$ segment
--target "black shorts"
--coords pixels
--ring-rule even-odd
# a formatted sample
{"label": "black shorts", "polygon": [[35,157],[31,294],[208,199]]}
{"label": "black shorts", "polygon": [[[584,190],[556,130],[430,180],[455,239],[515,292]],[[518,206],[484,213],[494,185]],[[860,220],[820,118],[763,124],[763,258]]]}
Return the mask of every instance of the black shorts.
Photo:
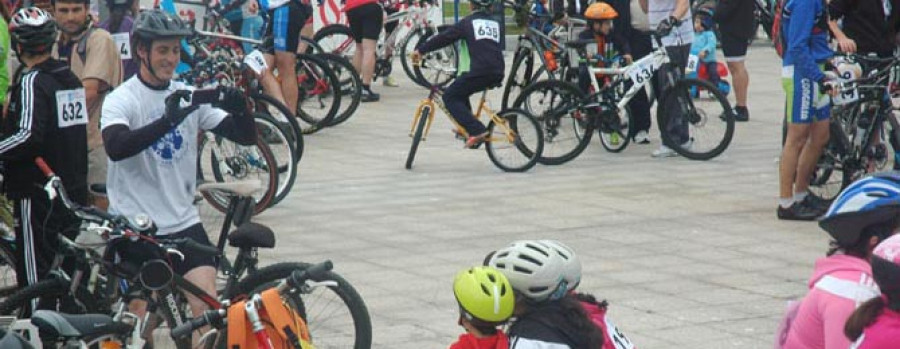
{"label": "black shorts", "polygon": [[300,31],[305,24],[307,19],[311,14],[307,6],[300,5],[294,1],[291,1],[286,4],[275,9],[269,10],[268,15],[269,19],[266,30],[264,42],[261,51],[271,54],[275,52],[296,52],[299,44],[300,36]]}
{"label": "black shorts", "polygon": [[381,33],[383,22],[383,11],[381,6],[376,3],[369,3],[352,9],[346,12],[352,37],[356,43],[361,43],[363,39],[378,40]]}
{"label": "black shorts", "polygon": [[[203,266],[209,266],[215,268],[216,264],[214,256],[205,255],[188,251],[182,251],[184,258],[182,261],[178,256],[171,256],[173,270],[177,275],[182,275],[195,268]],[[202,224],[198,223],[182,231],[175,233],[156,237],[161,241],[168,239],[189,238],[200,244],[213,246],[210,241]]]}
{"label": "black shorts", "polygon": [[731,61],[744,61],[750,41],[747,39],[741,39],[725,33],[723,32],[720,36],[721,46],[726,62]]}

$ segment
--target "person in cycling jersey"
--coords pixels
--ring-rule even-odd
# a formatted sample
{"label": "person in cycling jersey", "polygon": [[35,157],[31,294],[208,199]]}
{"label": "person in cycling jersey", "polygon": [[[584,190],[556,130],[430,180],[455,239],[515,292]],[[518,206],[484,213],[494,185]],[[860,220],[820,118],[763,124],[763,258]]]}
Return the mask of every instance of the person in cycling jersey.
{"label": "person in cycling jersey", "polygon": [[460,271],[456,276],[453,285],[454,295],[459,306],[460,313],[458,323],[466,330],[465,334],[460,335],[457,341],[451,345],[449,349],[505,349],[509,347],[509,341],[505,333],[497,327],[505,323],[512,315],[515,305],[514,292],[506,277],[494,268],[479,266]]}
{"label": "person in cycling jersey", "polygon": [[362,79],[362,91],[361,102],[373,102],[380,100],[380,95],[375,93],[371,89],[371,83],[373,79],[376,60],[376,45],[382,31],[384,12],[377,0],[347,0],[343,8],[348,20],[352,36],[356,44],[356,48],[352,61],[353,65]]}
{"label": "person in cycling jersey", "polygon": [[45,277],[55,256],[58,233],[73,239],[79,231],[80,220],[64,209],[53,209],[53,203],[42,189],[47,179],[34,163],[35,157],[42,157],[62,180],[70,199],[77,204],[87,204],[87,127],[88,119],[84,89],[79,79],[64,62],[52,58],[51,50],[57,34],[57,25],[50,13],[35,7],[19,9],[10,19],[9,30],[12,47],[27,70],[15,79],[12,86],[7,115],[2,124],[3,137],[0,141],[0,160],[4,161],[2,191],[14,204],[16,251],[16,278],[20,287],[33,284]]}
{"label": "person in cycling jersey", "polygon": [[879,295],[878,289],[874,284],[870,262],[873,250],[882,241],[895,234],[900,226],[900,173],[893,172],[876,174],[862,179],[848,186],[835,200],[819,224],[833,239],[827,256],[816,261],[813,275],[808,283],[809,291],[795,309],[795,314],[785,337],[784,348],[811,349],[827,349],[850,348],[850,341],[843,333],[844,326],[849,316],[859,304]]}
{"label": "person in cycling jersey", "polygon": [[[260,79],[266,93],[284,102],[285,106],[292,112],[297,112],[299,90],[296,71],[297,53],[300,40],[300,33],[308,18],[312,17],[311,8],[302,4],[296,0],[250,0],[257,5],[251,3],[250,7],[258,6],[258,8],[267,11],[268,19],[266,30],[261,48],[268,67]],[[278,78],[274,74],[276,69],[278,73]]]}
{"label": "person in cycling jersey", "polygon": [[888,349],[897,347],[897,340],[900,336],[900,235],[894,235],[878,245],[875,249],[871,260],[873,277],[882,294],[864,303],[850,316],[844,329],[845,335],[854,342],[853,348],[860,349]]}
{"label": "person in cycling jersey", "polygon": [[568,348],[601,348],[604,341],[603,336],[588,317],[579,301],[568,295],[568,282],[565,276],[566,264],[564,259],[551,244],[541,241],[530,240],[516,242],[491,254],[487,261],[488,265],[497,269],[506,276],[515,292],[516,296],[515,320],[508,328],[511,349]]}
{"label": "person in cycling jersey", "polygon": [[485,125],[474,117],[469,99],[471,95],[501,83],[504,75],[504,62],[501,46],[500,25],[490,13],[496,0],[470,0],[473,12],[453,26],[438,34],[427,41],[419,44],[412,55],[413,62],[418,62],[423,54],[442,48],[460,41],[458,70],[456,79],[444,92],[443,99],[447,109],[456,121],[465,129],[467,134],[466,148],[478,148],[488,135]]}
{"label": "person in cycling jersey", "polygon": [[[206,129],[243,145],[253,145],[256,141],[256,128],[252,115],[248,112],[245,98],[239,90],[231,88],[219,88],[219,101],[209,104],[185,106],[193,87],[172,80],[181,52],[181,40],[192,33],[192,29],[176,16],[159,10],[149,10],[141,13],[136,22],[131,36],[134,55],[140,65],[139,73],[114,90],[104,101],[101,122],[101,130],[106,150],[110,159],[107,184],[111,212],[129,217],[142,213],[150,215],[157,227],[157,239],[189,238],[206,245],[211,245],[193,203],[197,181],[198,134]],[[172,257],[173,270],[212,295],[216,295],[215,280],[216,271],[213,257],[186,253],[182,259]],[[193,314],[200,314],[205,310],[202,302],[189,294],[188,298]]]}

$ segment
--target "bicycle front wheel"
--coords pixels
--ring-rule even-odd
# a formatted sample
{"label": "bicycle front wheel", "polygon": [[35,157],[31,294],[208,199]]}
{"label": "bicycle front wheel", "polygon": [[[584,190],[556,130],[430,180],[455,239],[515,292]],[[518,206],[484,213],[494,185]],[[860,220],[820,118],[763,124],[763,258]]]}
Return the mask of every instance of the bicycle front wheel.
{"label": "bicycle front wheel", "polygon": [[[258,135],[256,146],[243,146],[207,132],[200,135],[198,163],[198,178],[199,182],[213,180],[217,182],[223,182],[254,179],[259,179],[265,190],[254,195],[255,203],[254,214],[258,214],[270,206],[278,187],[278,165],[271,150],[263,139],[263,135]],[[228,205],[229,195],[218,191],[210,191],[201,193],[209,203],[220,212],[226,212]]]}
{"label": "bicycle front wheel", "polygon": [[409,170],[412,166],[419,144],[423,137],[427,122],[431,113],[431,107],[427,105],[423,105],[419,114],[414,132],[412,135],[412,141],[409,153],[406,161],[405,168]]}
{"label": "bicycle front wheel", "polygon": [[277,165],[278,181],[278,187],[270,205],[274,206],[283,200],[290,192],[296,179],[298,166],[296,159],[296,153],[289,139],[290,132],[268,115],[256,113],[254,117],[259,135],[271,151]]}
{"label": "bicycle front wheel", "polygon": [[[325,273],[321,279],[314,279],[305,287],[292,291],[287,299],[307,323],[312,341],[316,348],[344,348],[367,349],[371,347],[372,335],[371,321],[366,305],[358,293],[347,280],[332,271]],[[238,283],[236,293],[231,296],[247,295],[263,291],[276,285],[295,271],[308,268],[310,265],[306,263],[278,263],[264,267],[253,273],[248,275]],[[223,330],[220,339],[228,338]]]}
{"label": "bicycle front wheel", "polygon": [[349,59],[353,56],[356,49],[356,44],[352,37],[350,29],[348,26],[341,24],[331,24],[319,29],[314,36],[313,41],[317,43],[324,53],[331,53],[340,55]]}
{"label": "bicycle front wheel", "polygon": [[339,81],[341,98],[337,114],[334,118],[329,126],[334,126],[342,123],[348,120],[355,112],[360,104],[362,83],[360,76],[350,62],[345,58],[335,54],[326,53],[317,55],[317,57],[325,61],[333,71]]}
{"label": "bicycle front wheel", "polygon": [[591,118],[580,106],[586,98],[585,94],[573,84],[557,80],[545,80],[536,83],[523,90],[515,102],[513,106],[533,115],[541,125],[539,129],[543,134],[544,149],[538,161],[546,165],[558,165],[570,161],[582,153],[589,143],[593,133],[594,125]]}
{"label": "bicycle front wheel", "polygon": [[501,105],[503,109],[512,107],[512,104],[531,81],[534,70],[534,57],[530,49],[518,48],[515,54],[512,65],[503,92]]}
{"label": "bicycle front wheel", "polygon": [[[657,116],[659,126],[664,144],[686,158],[694,160],[709,160],[719,155],[726,150],[733,136],[735,119],[733,111],[727,99],[716,86],[706,81],[689,78],[678,80],[675,84],[664,91],[660,101],[660,112]],[[708,94],[701,93],[699,98],[691,98],[691,89],[708,92]]]}
{"label": "bicycle front wheel", "polygon": [[510,109],[498,113],[497,118],[492,120],[487,127],[488,137],[485,143],[489,158],[494,165],[506,172],[524,172],[533,167],[541,156],[544,145],[543,136],[538,121],[531,115],[520,109]]}
{"label": "bicycle front wheel", "polygon": [[319,58],[310,55],[302,54],[297,56],[296,72],[298,83],[298,101],[296,115],[312,127],[304,129],[304,133],[312,133],[330,125],[337,114],[341,99],[341,88],[338,78],[328,64]]}
{"label": "bicycle front wheel", "polygon": [[423,27],[416,30],[407,35],[406,37],[400,45],[401,53],[401,61],[404,71],[411,80],[415,81],[417,77],[416,77],[414,69],[415,64],[411,61],[410,55],[420,43],[425,41],[433,35],[435,29],[428,27]]}
{"label": "bicycle front wheel", "polygon": [[286,130],[290,130],[289,139],[295,150],[295,162],[299,162],[302,157],[304,149],[304,142],[302,130],[297,120],[285,105],[269,95],[261,94],[251,94],[250,99],[254,105],[251,109],[258,113],[262,113],[270,116],[280,125]]}

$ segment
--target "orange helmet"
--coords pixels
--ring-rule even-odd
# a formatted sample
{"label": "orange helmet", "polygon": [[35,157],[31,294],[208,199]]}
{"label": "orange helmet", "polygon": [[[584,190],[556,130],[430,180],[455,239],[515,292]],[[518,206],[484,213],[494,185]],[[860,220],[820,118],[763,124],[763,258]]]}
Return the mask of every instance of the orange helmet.
{"label": "orange helmet", "polygon": [[603,2],[596,2],[588,7],[585,12],[584,15],[587,20],[609,20],[618,17],[618,14],[614,8],[608,4]]}

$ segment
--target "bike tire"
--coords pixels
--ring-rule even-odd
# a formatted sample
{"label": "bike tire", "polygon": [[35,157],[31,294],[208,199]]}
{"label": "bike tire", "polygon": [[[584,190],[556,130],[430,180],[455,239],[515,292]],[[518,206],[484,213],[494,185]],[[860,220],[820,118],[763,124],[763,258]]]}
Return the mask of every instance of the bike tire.
{"label": "bike tire", "polygon": [[313,38],[302,36],[300,36],[300,41],[307,44],[307,47],[304,53],[307,54],[314,54],[316,55],[324,53],[323,49]]}
{"label": "bike tire", "polygon": [[[435,86],[442,87],[450,84],[455,78],[458,72],[456,72],[458,52],[455,45],[450,45],[443,48],[424,54],[419,65],[414,66],[413,70],[416,76],[415,82],[419,85],[429,89]],[[453,69],[453,73],[449,72]]]}
{"label": "bike tire", "polygon": [[420,142],[424,136],[424,131],[429,118],[432,111],[430,106],[426,105],[422,107],[417,119],[415,131],[412,136],[412,141],[405,165],[406,170],[411,169]]}
{"label": "bike tire", "polygon": [[534,58],[530,49],[520,48],[516,50],[510,72],[504,87],[501,105],[501,109],[512,107],[511,102],[515,101],[531,80],[533,70]]}
{"label": "bike tire", "polygon": [[[587,96],[574,84],[558,80],[544,80],[533,84],[522,91],[513,105],[514,108],[521,109],[533,116],[539,122],[543,140],[543,151],[538,160],[542,165],[559,165],[572,160],[582,153],[590,142],[595,127],[593,117],[582,111],[580,107]],[[583,130],[583,134],[578,134],[579,130]]]}
{"label": "bike tire", "polygon": [[410,55],[415,49],[419,43],[420,43],[434,35],[435,29],[428,27],[423,27],[409,34],[400,45],[401,53],[401,62],[403,70],[410,79],[414,81],[417,79],[414,68],[414,65],[411,60]]}
{"label": "bike tire", "polygon": [[[265,173],[259,177],[265,187],[264,191],[254,197],[255,201],[254,214],[259,214],[270,206],[278,187],[277,163],[271,151],[259,135],[255,146],[241,146],[227,140],[220,136],[212,136],[213,141],[230,147],[231,152],[225,156],[210,149],[207,159],[210,165],[209,171],[203,166],[205,151],[210,137],[200,136],[198,163],[198,181],[212,180],[219,182],[226,182],[226,177],[221,168],[222,164],[238,175],[233,177],[237,180],[248,179],[248,174],[243,171],[239,171],[251,166],[257,167]],[[227,211],[229,195],[218,191],[201,192],[201,194],[208,203],[217,210],[224,213]],[[243,154],[235,154],[239,149]],[[253,154],[250,153],[250,149],[254,149]]]}
{"label": "bike tire", "polygon": [[624,121],[622,128],[616,131],[604,132],[602,128],[597,128],[598,137],[600,140],[601,144],[607,152],[617,153],[621,152],[629,145],[631,138],[629,135],[631,134],[632,116],[630,109],[627,105],[622,111],[626,116],[620,119]]}
{"label": "bike tire", "polygon": [[362,81],[352,64],[345,58],[336,54],[326,53],[316,55],[325,61],[332,69],[339,80],[340,84],[341,97],[340,106],[336,115],[329,126],[334,126],[347,121],[356,111],[361,101]]}
{"label": "bike tire", "polygon": [[89,293],[81,287],[77,288],[74,296],[69,290],[71,285],[69,281],[59,278],[49,278],[20,289],[8,297],[0,303],[0,315],[14,315],[20,318],[27,316],[25,312],[32,300],[39,300],[38,309],[49,309],[72,314],[99,313],[108,313],[109,309],[100,305],[96,296]]}
{"label": "bike tire", "polygon": [[[718,88],[708,81],[689,78],[679,79],[674,85],[665,90],[660,100],[662,113],[658,113],[657,119],[660,130],[669,130],[669,123],[675,112],[681,110],[688,109],[686,124],[687,132],[689,139],[683,143],[673,141],[672,132],[668,131],[661,132],[663,143],[680,155],[693,160],[708,160],[716,157],[726,150],[732,139],[735,125],[734,113],[727,99]],[[713,97],[709,107],[712,113],[697,107],[703,98],[694,99],[689,96],[692,89],[705,90]],[[720,136],[719,134],[701,138],[700,135],[715,130],[711,128],[712,124],[724,126]]]}
{"label": "bike tire", "polygon": [[284,125],[280,125],[274,118],[265,114],[256,113],[254,116],[259,134],[262,139],[267,145],[272,152],[277,164],[278,180],[278,184],[276,192],[270,205],[273,206],[279,204],[290,192],[295,182],[298,170],[298,163],[296,160],[296,153],[290,141],[290,137],[291,131],[285,129]]}
{"label": "bike tire", "polygon": [[341,89],[340,82],[328,63],[319,58],[312,55],[300,54],[297,58],[296,69],[299,89],[296,116],[311,126],[303,129],[303,133],[310,134],[330,125],[337,114],[341,101]]}
{"label": "bike tire", "polygon": [[[348,346],[352,341],[354,349],[367,349],[371,347],[372,337],[371,320],[366,306],[362,298],[348,281],[333,271],[329,271],[320,279],[315,279],[311,281],[334,281],[338,285],[317,287],[311,291],[295,290],[289,300],[295,307],[307,323],[313,343],[319,348],[340,347]],[[270,288],[291,275],[294,271],[308,268],[311,264],[296,262],[285,262],[266,266],[245,277],[237,284],[235,293],[229,299],[255,293]],[[330,319],[320,319],[321,310],[330,310],[337,301],[345,305],[337,311],[346,309],[352,324],[335,324],[336,328],[326,328]],[[352,326],[353,330],[352,339],[346,338],[346,330],[345,326]],[[326,297],[330,299],[323,302],[326,308],[319,310],[319,302]],[[344,338],[336,338],[328,336],[329,332]],[[315,291],[322,290],[321,294]],[[219,338],[228,337],[220,335]],[[335,343],[346,343],[342,345]]]}
{"label": "bike tire", "polygon": [[[544,145],[540,125],[534,116],[520,109],[510,109],[499,112],[498,116],[507,126],[499,125],[492,119],[487,126],[488,138],[485,144],[489,159],[496,166],[506,172],[523,172],[532,168],[541,157]],[[509,153],[514,157],[521,155],[520,160],[514,163],[503,159],[500,152],[510,149]],[[499,140],[506,140],[509,142],[503,142]]]}
{"label": "bike tire", "polygon": [[356,49],[356,45],[352,37],[352,33],[349,27],[343,24],[331,24],[319,29],[313,37],[313,41],[324,51],[321,52],[328,53],[337,54],[344,57],[352,57]]}
{"label": "bike tire", "polygon": [[301,127],[297,120],[284,104],[271,96],[264,94],[251,94],[250,99],[254,102],[254,111],[268,115],[274,119],[280,124],[285,125],[291,130],[291,141],[294,146],[296,157],[295,161],[299,162],[302,157],[304,150],[304,138]]}

